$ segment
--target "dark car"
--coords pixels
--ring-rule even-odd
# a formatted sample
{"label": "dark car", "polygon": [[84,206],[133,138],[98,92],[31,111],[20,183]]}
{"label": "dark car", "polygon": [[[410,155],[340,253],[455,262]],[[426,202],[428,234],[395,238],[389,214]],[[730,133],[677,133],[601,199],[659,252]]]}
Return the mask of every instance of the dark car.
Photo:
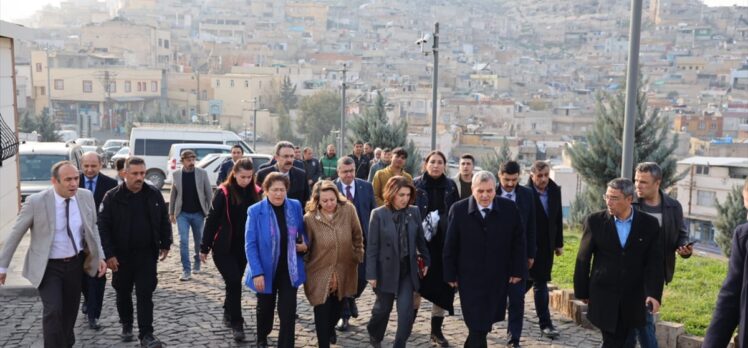
{"label": "dark car", "polygon": [[105,162],[109,167],[113,168],[113,164],[112,157],[123,147],[129,146],[129,141],[121,139],[111,139],[106,141],[102,147],[103,153],[102,155]]}

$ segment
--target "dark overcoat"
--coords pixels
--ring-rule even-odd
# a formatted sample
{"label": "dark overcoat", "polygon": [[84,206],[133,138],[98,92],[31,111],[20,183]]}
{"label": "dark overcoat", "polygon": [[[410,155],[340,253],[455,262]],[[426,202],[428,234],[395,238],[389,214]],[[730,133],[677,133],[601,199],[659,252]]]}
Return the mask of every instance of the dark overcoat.
{"label": "dark overcoat", "polygon": [[534,188],[531,179],[528,184],[528,188],[532,191],[536,214],[536,252],[534,264],[530,271],[530,276],[533,280],[546,282],[551,280],[551,276],[555,249],[563,247],[563,215],[561,199],[561,188],[550,179],[546,189],[548,193],[548,213],[544,209],[537,192]]}
{"label": "dark overcoat", "polygon": [[[363,233],[364,250],[366,251],[366,241],[368,237],[368,231],[371,212],[377,207],[373,192],[373,188],[371,184],[361,179],[354,179],[355,189],[355,195],[352,203],[356,209],[357,214]],[[366,269],[365,266],[365,257],[363,262],[359,264],[358,273],[359,278],[362,282],[358,284],[362,287],[366,287],[365,276]],[[334,181],[340,192],[345,196],[345,186],[339,178]]]}
{"label": "dark overcoat", "polygon": [[469,197],[454,204],[450,210],[443,254],[444,270],[444,281],[449,282],[458,282],[462,313],[467,326],[471,330],[489,332],[493,324],[504,319],[506,310],[507,288],[510,276],[522,278],[527,268],[526,245],[522,224],[517,207],[512,201],[498,196],[494,199],[492,208],[484,219],[481,215],[479,206],[473,197]]}
{"label": "dark overcoat", "polygon": [[619,317],[625,324],[622,328],[636,328],[646,324],[646,314],[645,299],[650,296],[661,302],[664,272],[663,267],[663,250],[659,236],[659,224],[655,217],[633,210],[634,214],[630,232],[623,248],[621,245],[613,218],[606,210],[588,215],[583,224],[583,234],[578,251],[574,275],[574,289],[576,298],[589,300],[588,315],[589,321],[604,332],[617,332]]}
{"label": "dark overcoat", "polygon": [[[459,200],[459,195],[455,182],[446,177],[440,182],[444,183],[445,187],[439,188],[444,190],[443,214],[440,214],[440,219],[438,225],[436,226],[437,232],[427,244],[432,260],[431,266],[427,275],[421,280],[421,284],[419,292],[422,296],[431,302],[448,311],[450,315],[454,315],[454,300],[455,290],[444,281],[442,257],[448,218],[447,214],[452,205]],[[429,200],[427,191],[430,189],[428,182],[423,175],[414,179],[414,184],[417,188],[417,194],[416,205],[418,206],[422,219],[425,219],[428,213]]]}

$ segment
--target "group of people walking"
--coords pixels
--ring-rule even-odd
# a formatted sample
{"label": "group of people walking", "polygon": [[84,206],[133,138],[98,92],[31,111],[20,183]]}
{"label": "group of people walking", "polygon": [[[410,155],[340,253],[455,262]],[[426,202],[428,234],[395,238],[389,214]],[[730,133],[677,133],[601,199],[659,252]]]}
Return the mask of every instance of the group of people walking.
{"label": "group of people walking", "polygon": [[[11,256],[28,228],[32,239],[23,274],[38,288],[44,304],[43,330],[46,347],[70,347],[82,289],[89,327],[98,331],[106,268],[111,269],[123,342],[134,340],[133,288],[137,299],[138,338],[143,347],[159,347],[163,344],[154,336],[152,295],[157,285],[157,262],[166,258],[172,243],[172,224],[178,224],[183,281],[188,281],[211,259],[225,282],[223,321],[237,342],[246,340],[242,301],[242,283],[256,294],[256,346],[267,347],[276,311],[280,322],[277,346],[294,347],[298,288],[302,286],[313,311],[318,346],[326,347],[337,342],[337,333],[347,331],[350,319],[360,317],[356,300],[369,285],[376,297],[366,328],[370,345],[380,348],[394,305],[398,315],[393,347],[405,347],[423,299],[430,301],[430,341],[437,346],[451,346],[442,329],[446,317],[455,315],[454,296],[459,293],[463,320],[469,332],[464,347],[486,347],[493,324],[508,318],[506,346],[519,348],[523,331],[525,293],[532,289],[540,336],[552,339],[560,336],[550,317],[548,288],[555,256],[562,255],[564,243],[560,187],[549,178],[550,166],[541,160],[532,164],[526,185],[520,185],[521,165],[513,161],[502,163],[496,176],[488,171],[475,172],[475,158],[467,153],[460,157],[458,174],[447,176],[447,156],[436,150],[425,156],[421,175],[414,178],[404,170],[408,154],[404,149],[373,149],[371,145],[356,142],[353,155],[337,158],[332,144],[321,161],[289,142],[277,142],[272,163],[259,169],[236,146],[231,159],[222,165],[218,187],[213,191],[204,170],[195,167],[196,154],[188,149],[181,154],[181,168],[174,173],[168,206],[161,192],[145,182],[145,161],[132,156],[123,165],[121,182],[101,175],[98,154],[84,154],[82,174],[71,162],[59,162],[51,168],[53,188],[28,197],[0,254],[0,284],[4,283]],[[662,301],[663,285],[672,280],[676,254],[686,258],[691,254],[680,205],[661,190],[662,170],[654,163],[639,164],[634,180],[616,179],[609,183],[604,197],[607,210],[586,217],[574,277],[575,296],[589,303],[589,320],[603,332],[603,347],[631,347],[638,338],[641,347],[656,347],[653,318]]]}

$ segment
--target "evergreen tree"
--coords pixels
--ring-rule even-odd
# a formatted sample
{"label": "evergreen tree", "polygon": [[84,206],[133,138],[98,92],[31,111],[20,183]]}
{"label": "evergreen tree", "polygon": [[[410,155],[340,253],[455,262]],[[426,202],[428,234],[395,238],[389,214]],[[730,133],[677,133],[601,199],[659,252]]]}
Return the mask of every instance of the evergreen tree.
{"label": "evergreen tree", "polygon": [[[575,205],[575,209],[582,209],[581,215],[604,208],[602,196],[608,181],[620,176],[621,168],[623,130],[624,126],[625,92],[620,92],[615,95],[597,94],[595,124],[586,136],[586,141],[567,145],[566,149],[571,158],[572,166],[584,180],[589,191],[584,194],[586,198]],[[676,173],[676,160],[672,154],[677,146],[677,135],[669,137],[669,126],[667,118],[659,114],[658,108],[647,114],[647,100],[640,83],[636,101],[634,148],[634,164],[649,161],[658,163],[663,171],[662,188],[668,188],[680,178]]]}
{"label": "evergreen tree", "polygon": [[725,201],[721,204],[717,201],[716,203],[718,214],[717,218],[714,222],[714,226],[716,230],[715,241],[721,249],[725,256],[729,257],[730,253],[733,234],[736,227],[740,224],[746,222],[746,209],[744,205],[742,194],[742,188],[739,186],[734,186],[728,195]]}
{"label": "evergreen tree", "polygon": [[19,124],[19,132],[27,133],[31,133],[38,130],[38,125],[35,117],[29,111],[25,111],[21,117]]}
{"label": "evergreen tree", "polygon": [[325,135],[329,135],[334,126],[339,125],[340,119],[340,96],[333,91],[323,91],[316,94],[303,98],[300,104],[301,113],[298,124],[298,132],[305,135],[306,144],[319,144]]}
{"label": "evergreen tree", "polygon": [[513,159],[513,155],[509,147],[509,143],[507,137],[503,137],[502,145],[499,150],[499,152],[493,151],[487,155],[482,156],[479,161],[483,169],[490,172],[495,175],[497,175],[501,164],[505,162],[509,161]]}
{"label": "evergreen tree", "polygon": [[289,141],[298,146],[302,146],[301,141],[295,136],[292,128],[290,116],[284,108],[280,108],[278,115],[278,123],[277,138],[279,141],[284,140]]}
{"label": "evergreen tree", "polygon": [[395,124],[390,124],[386,114],[384,97],[378,92],[374,105],[367,108],[362,115],[352,120],[348,123],[348,129],[352,133],[348,138],[348,143],[350,144],[357,140],[371,143],[373,147],[388,148],[393,149],[397,147],[403,147],[409,155],[406,164],[406,171],[411,174],[416,175],[419,171],[422,157],[412,140],[408,141],[407,137],[408,133],[408,124],[404,120]]}
{"label": "evergreen tree", "polygon": [[41,140],[45,142],[58,142],[62,140],[60,136],[56,131],[60,130],[59,125],[53,121],[49,114],[49,108],[44,108],[39,116],[38,123],[38,133],[41,137]]}
{"label": "evergreen tree", "polygon": [[298,97],[296,94],[296,85],[291,83],[290,77],[286,76],[283,81],[280,91],[280,101],[282,105],[286,112],[296,108],[298,104]]}

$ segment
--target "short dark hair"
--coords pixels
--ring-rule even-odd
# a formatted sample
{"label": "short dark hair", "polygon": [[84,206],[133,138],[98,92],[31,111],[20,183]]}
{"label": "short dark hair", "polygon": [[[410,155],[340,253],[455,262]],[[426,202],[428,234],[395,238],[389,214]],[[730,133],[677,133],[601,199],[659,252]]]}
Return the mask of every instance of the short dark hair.
{"label": "short dark hair", "polygon": [[272,172],[265,177],[262,186],[264,192],[267,193],[274,182],[281,181],[285,186],[287,191],[290,186],[290,181],[288,177],[278,172]]}
{"label": "short dark hair", "polygon": [[370,142],[366,142],[365,141],[364,146],[368,145],[368,146],[372,147],[372,146]]}
{"label": "short dark hair", "polygon": [[125,167],[126,171],[130,166],[135,165],[145,165],[145,162],[143,158],[135,156],[132,156],[128,158],[125,163]]}
{"label": "short dark hair", "polygon": [[279,155],[281,149],[284,148],[291,148],[292,150],[294,149],[294,145],[291,142],[287,141],[279,141],[275,146],[275,155]]}
{"label": "short dark hair", "polygon": [[536,173],[550,167],[548,163],[547,162],[538,160],[539,161],[535,161],[531,167],[531,173]]}
{"label": "short dark hair", "polygon": [[125,169],[126,158],[119,158],[114,162],[115,166],[115,167],[118,172]]}
{"label": "short dark hair", "polygon": [[648,173],[652,176],[655,181],[661,181],[663,177],[663,173],[661,167],[657,163],[653,162],[641,162],[636,167],[636,172],[644,173]]}
{"label": "short dark hair", "polygon": [[411,205],[415,202],[416,196],[416,189],[414,185],[411,180],[406,177],[402,176],[392,176],[387,182],[384,189],[384,205],[391,209],[394,209],[393,204],[398,191],[403,188],[409,188],[411,192],[410,199],[407,205]]}
{"label": "short dark hair", "polygon": [[393,151],[389,148],[385,147],[386,148],[382,148],[381,150],[384,154],[385,153]]}
{"label": "short dark hair", "polygon": [[475,165],[475,158],[472,154],[468,153],[466,153],[460,156],[461,161],[463,159],[469,159],[473,165],[474,163]]}
{"label": "short dark hair", "polygon": [[401,147],[398,147],[393,150],[392,149],[392,154],[397,155],[395,156],[401,157],[407,159],[408,155],[407,151]]}
{"label": "short dark hair", "polygon": [[59,172],[62,166],[70,165],[75,167],[72,162],[65,160],[55,163],[51,168],[51,176],[58,181],[60,181],[60,176]]}
{"label": "short dark hair", "polygon": [[359,140],[358,140],[354,142],[354,145],[364,145],[363,141]]}
{"label": "short dark hair", "polygon": [[242,155],[244,153],[244,149],[241,145],[237,144],[236,144],[231,147],[231,150],[236,149],[242,150],[241,151]]}
{"label": "short dark hair", "polygon": [[515,161],[508,161],[501,164],[499,169],[499,173],[502,174],[507,174],[512,175],[521,173],[520,172],[520,168],[519,164]]}
{"label": "short dark hair", "polygon": [[634,195],[634,184],[630,179],[626,178],[615,178],[607,183],[607,187],[613,189],[621,191],[625,197],[630,197]]}
{"label": "short dark hair", "polygon": [[355,163],[354,159],[348,156],[342,156],[344,157],[340,157],[337,162],[337,166],[338,168],[343,165],[355,165]]}

